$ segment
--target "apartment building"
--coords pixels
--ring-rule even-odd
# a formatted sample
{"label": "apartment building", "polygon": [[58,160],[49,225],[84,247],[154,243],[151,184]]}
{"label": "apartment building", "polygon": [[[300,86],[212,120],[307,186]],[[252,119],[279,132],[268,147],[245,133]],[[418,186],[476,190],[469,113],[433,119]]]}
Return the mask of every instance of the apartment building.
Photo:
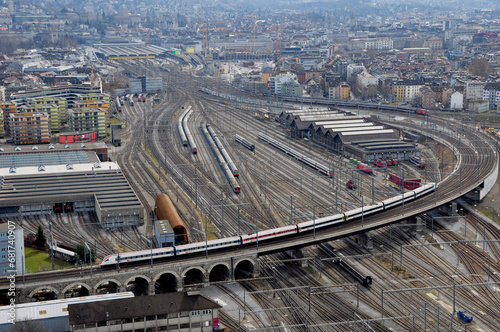
{"label": "apartment building", "polygon": [[[57,108],[58,112],[59,126],[67,122],[66,117],[66,111],[68,107],[66,98],[60,97],[44,96],[46,97],[39,97],[33,98],[28,101],[28,105],[34,105],[36,111],[43,111],[43,106],[47,105],[51,105],[51,107]],[[53,132],[60,129],[52,127]],[[55,113],[54,116],[55,118]]]}
{"label": "apartment building", "polygon": [[10,114],[15,114],[17,111],[17,105],[14,103],[0,103],[0,109],[2,112],[2,121],[3,125],[1,129],[0,130],[2,135],[0,136],[4,137],[9,135],[10,133],[10,128],[9,124]]}
{"label": "apartment building", "polygon": [[405,102],[409,103],[413,102],[418,98],[420,98],[420,89],[424,86],[424,82],[418,81],[406,80],[408,81],[401,81],[393,83],[392,88],[392,98],[393,102],[399,103],[403,103]]}
{"label": "apartment building", "polygon": [[477,81],[467,81],[466,84],[466,99],[469,100],[483,100],[484,94],[484,89],[486,84],[485,82]]}
{"label": "apartment building", "polygon": [[489,101],[489,108],[492,109],[496,109],[498,104],[499,104],[500,98],[500,82],[496,82],[492,83],[486,83],[483,92],[483,100],[485,100]]}
{"label": "apartment building", "polygon": [[[51,132],[59,132],[61,127],[61,121],[60,117],[61,111],[56,104],[44,104],[39,106],[31,105],[22,105],[19,110],[23,113],[47,113],[50,118],[50,124]],[[66,111],[65,107],[63,111]]]}
{"label": "apartment building", "polygon": [[329,92],[328,97],[331,99],[337,99],[346,100],[350,99],[350,86],[345,82],[341,82],[329,87]]}
{"label": "apartment building", "polygon": [[9,114],[9,120],[12,140],[14,144],[29,144],[50,143],[50,118],[49,114],[41,112],[39,113],[34,113],[29,112],[25,113]]}
{"label": "apartment building", "polygon": [[88,107],[84,108],[76,108],[68,110],[67,112],[69,131],[97,131],[99,138],[105,137],[107,124],[106,117],[106,111],[101,108],[91,108]]}

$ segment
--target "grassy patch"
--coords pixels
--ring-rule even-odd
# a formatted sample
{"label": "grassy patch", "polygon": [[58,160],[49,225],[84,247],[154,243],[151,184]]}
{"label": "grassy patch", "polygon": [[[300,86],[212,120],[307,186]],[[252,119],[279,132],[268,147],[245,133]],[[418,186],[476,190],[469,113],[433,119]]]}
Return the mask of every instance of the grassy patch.
{"label": "grassy patch", "polygon": [[[110,124],[118,124],[123,123],[123,121],[115,117],[111,117],[110,120]],[[124,127],[123,129],[125,129]]]}
{"label": "grassy patch", "polygon": [[[49,253],[43,251],[39,251],[34,249],[25,247],[25,271],[34,273],[36,272],[47,271],[51,270],[51,262]],[[54,259],[55,269],[62,269],[72,267],[72,264],[67,263],[58,259]]]}

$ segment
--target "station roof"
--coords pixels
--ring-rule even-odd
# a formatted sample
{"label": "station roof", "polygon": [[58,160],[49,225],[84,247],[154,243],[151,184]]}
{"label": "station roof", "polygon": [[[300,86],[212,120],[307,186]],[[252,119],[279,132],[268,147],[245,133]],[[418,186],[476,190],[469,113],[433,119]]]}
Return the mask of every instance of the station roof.
{"label": "station roof", "polygon": [[325,128],[327,128],[342,125],[346,126],[348,125],[353,126],[353,124],[360,126],[361,126],[363,122],[368,124],[365,125],[373,125],[373,123],[369,123],[365,122],[365,120],[363,119],[354,119],[352,120],[348,120],[328,121],[321,121],[315,122],[315,125],[322,126]]}
{"label": "station roof", "polygon": [[0,206],[9,207],[32,203],[50,203],[87,200],[94,199],[102,210],[117,211],[136,208],[141,211],[144,209],[131,186],[116,163],[107,162],[100,164],[102,168],[96,168],[96,164],[75,164],[73,169],[69,169],[64,165],[47,166],[44,171],[39,171],[39,167],[20,167],[16,169],[16,173],[9,173],[3,174],[2,188],[0,192]]}
{"label": "station roof", "polygon": [[86,151],[68,151],[66,152],[58,152],[36,153],[10,154],[0,154],[0,173],[2,172],[1,168],[21,167],[30,166],[36,166],[59,165],[90,163],[91,159]]}
{"label": "station roof", "polygon": [[94,44],[94,46],[98,52],[103,53],[106,57],[119,56],[134,56],[157,55],[168,52],[168,50],[164,48],[158,46],[152,45],[147,45],[144,43],[111,43],[107,44]]}

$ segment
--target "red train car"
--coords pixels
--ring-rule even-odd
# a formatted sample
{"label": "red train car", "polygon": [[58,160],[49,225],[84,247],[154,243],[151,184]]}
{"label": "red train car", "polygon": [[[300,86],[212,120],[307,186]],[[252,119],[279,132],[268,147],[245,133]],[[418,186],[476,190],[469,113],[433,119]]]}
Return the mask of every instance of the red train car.
{"label": "red train car", "polygon": [[[413,190],[419,188],[421,185],[421,179],[417,178],[412,178],[414,179],[404,179],[404,188],[408,190]],[[396,175],[389,173],[389,181],[401,187],[403,182],[401,178]]]}
{"label": "red train car", "polygon": [[424,109],[417,109],[416,112],[418,114],[425,115],[429,114],[429,111]]}
{"label": "red train car", "polygon": [[387,165],[386,161],[382,159],[376,159],[375,158],[374,163],[377,167],[386,167]]}
{"label": "red train car", "polygon": [[357,165],[357,168],[365,172],[366,173],[371,174],[373,173],[373,169],[367,165],[363,163],[359,162]]}

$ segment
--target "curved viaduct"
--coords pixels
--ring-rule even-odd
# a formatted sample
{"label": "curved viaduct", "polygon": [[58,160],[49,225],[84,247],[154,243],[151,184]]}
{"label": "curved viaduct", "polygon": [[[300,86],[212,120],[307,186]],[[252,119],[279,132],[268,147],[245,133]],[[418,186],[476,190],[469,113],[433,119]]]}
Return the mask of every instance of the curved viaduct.
{"label": "curved viaduct", "polygon": [[[258,256],[304,247],[322,242],[341,238],[369,231],[411,218],[449,203],[471,191],[478,191],[482,199],[491,188],[498,177],[498,148],[491,138],[482,132],[470,131],[471,137],[465,138],[460,134],[443,138],[435,128],[435,132],[426,133],[452,149],[457,157],[457,163],[452,173],[442,180],[435,192],[413,202],[370,216],[333,227],[319,229],[314,232],[302,233],[283,240],[268,241],[244,248],[232,249],[228,252],[209,254],[207,258],[205,252],[189,258],[185,258],[166,263],[156,263],[151,268],[149,260],[141,267],[120,268],[120,270],[102,271],[96,268],[92,277],[89,269],[41,273],[26,276],[23,283],[18,275],[17,288],[18,303],[29,300],[38,291],[43,289],[52,291],[57,298],[63,298],[74,287],[79,287],[84,294],[92,295],[98,292],[114,292],[123,291],[131,287],[136,294],[153,294],[178,291],[190,285],[259,276],[260,269]],[[2,280],[0,288],[4,289],[8,288],[6,281]]]}

